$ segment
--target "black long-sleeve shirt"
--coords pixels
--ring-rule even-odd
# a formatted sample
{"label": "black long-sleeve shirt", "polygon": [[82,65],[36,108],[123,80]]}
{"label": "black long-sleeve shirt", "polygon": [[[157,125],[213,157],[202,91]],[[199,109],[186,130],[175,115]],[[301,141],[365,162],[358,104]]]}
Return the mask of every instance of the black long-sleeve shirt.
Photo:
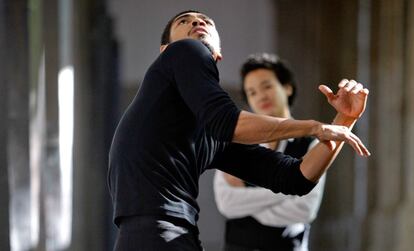
{"label": "black long-sleeve shirt", "polygon": [[[117,128],[110,151],[110,166],[108,176],[108,181],[114,207],[114,223],[119,224],[118,217],[140,215],[167,216],[183,220],[195,226],[199,210],[196,200],[198,193],[198,180],[201,173],[210,168],[217,168],[255,184],[271,189],[275,192],[281,192],[289,194],[304,194],[310,191],[315,184],[305,179],[299,169],[300,160],[294,159],[258,146],[235,144],[231,142],[240,111],[219,85],[219,74],[214,60],[208,48],[198,40],[186,39],[170,44],[150,67],[136,96],[124,114]],[[250,167],[255,166],[255,171]]]}

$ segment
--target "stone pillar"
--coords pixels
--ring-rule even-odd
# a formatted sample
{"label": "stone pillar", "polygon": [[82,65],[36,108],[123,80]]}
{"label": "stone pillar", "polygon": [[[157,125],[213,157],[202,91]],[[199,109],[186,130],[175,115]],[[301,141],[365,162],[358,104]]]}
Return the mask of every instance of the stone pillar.
{"label": "stone pillar", "polygon": [[[60,2],[55,0],[42,0],[41,8],[42,14],[41,26],[42,26],[41,34],[43,39],[44,53],[44,92],[43,94],[45,106],[43,111],[46,130],[44,134],[44,162],[41,177],[42,182],[41,197],[41,210],[40,215],[43,226],[40,232],[41,241],[39,246],[39,250],[64,250],[70,245],[72,232],[72,182],[71,170],[69,166],[61,163],[60,148],[64,144],[69,144],[61,140],[60,135],[60,119],[69,117],[71,115],[61,111],[61,105],[59,102],[59,73],[61,69],[62,54],[60,50],[65,49],[65,44],[59,44],[59,35],[65,31],[60,30],[61,17],[66,15],[59,10]],[[69,131],[63,133],[70,135]],[[69,96],[69,90],[65,94]],[[62,149],[68,149],[64,145]]]}
{"label": "stone pillar", "polygon": [[8,48],[8,44],[7,22],[8,24],[7,14],[8,10],[6,1],[2,1],[0,4],[0,77],[0,118],[2,122],[0,124],[0,143],[3,147],[0,147],[0,196],[3,205],[0,209],[0,224],[2,227],[0,234],[0,250],[9,250],[10,246],[9,227],[10,227],[9,218],[9,202],[10,196],[9,196],[8,165],[8,149],[7,144],[8,118],[8,87],[9,83],[8,74],[8,53],[6,48]]}
{"label": "stone pillar", "polygon": [[371,87],[370,104],[372,108],[370,134],[370,147],[373,154],[369,160],[368,181],[369,192],[368,203],[368,213],[364,246],[364,250],[380,251],[395,250],[400,233],[399,211],[404,200],[405,173],[404,160],[405,156],[404,135],[404,96],[406,92],[405,65],[406,56],[405,43],[405,33],[406,1],[399,0],[395,1],[384,0],[382,1],[372,1],[372,28]]}
{"label": "stone pillar", "polygon": [[[94,117],[92,108],[94,97],[93,89],[91,87],[92,77],[90,73],[90,63],[88,41],[89,43],[89,21],[88,16],[91,1],[86,1],[78,0],[73,2],[73,38],[73,51],[75,99],[74,105],[75,119],[74,129],[73,176],[74,181],[73,186],[73,217],[73,241],[70,250],[82,251],[87,250],[89,245],[89,250],[104,250],[102,245],[101,240],[97,241],[97,234],[102,234],[102,229],[92,227],[94,222],[92,218],[101,212],[98,206],[94,208],[98,210],[94,212],[90,209],[96,204],[95,200],[96,198],[93,194],[94,188],[97,187],[95,183],[97,181],[100,188],[104,176],[96,174],[91,152],[94,147],[93,143],[95,140],[92,136],[92,132],[91,123],[93,123],[92,117]],[[94,186],[87,186],[92,184]]]}
{"label": "stone pillar", "polygon": [[10,197],[9,203],[10,213],[10,226],[11,244],[12,250],[23,250],[28,249],[36,245],[37,241],[37,236],[33,235],[31,231],[36,229],[36,222],[31,221],[31,212],[32,206],[29,151],[29,83],[30,79],[29,75],[28,48],[28,37],[27,1],[23,0],[5,1],[7,7],[5,24],[8,43],[6,48],[7,52],[6,60],[7,64],[6,71],[8,91],[8,110],[6,119],[8,122],[6,146],[7,147]]}
{"label": "stone pillar", "polygon": [[74,48],[73,52],[75,77],[75,120],[74,153],[74,203],[73,242],[72,249],[77,251],[102,250],[111,250],[114,242],[114,226],[111,220],[112,216],[109,193],[106,180],[108,164],[108,153],[114,130],[118,120],[118,106],[117,101],[119,84],[118,73],[118,49],[113,32],[112,21],[107,12],[104,1],[92,1],[76,0],[74,4],[74,41]]}
{"label": "stone pillar", "polygon": [[373,82],[377,85],[374,90],[375,104],[375,109],[373,125],[371,132],[375,154],[370,165],[370,191],[372,195],[370,202],[370,215],[367,220],[367,250],[377,251],[390,250],[406,251],[411,250],[414,243],[412,236],[414,225],[414,216],[413,183],[414,177],[413,146],[414,131],[413,124],[414,104],[411,97],[414,93],[412,72],[414,53],[412,44],[414,23],[412,16],[414,12],[413,3],[409,1],[398,1],[384,0],[373,3],[373,55],[373,63],[376,67],[373,73]]}
{"label": "stone pillar", "polygon": [[403,119],[402,132],[402,151],[403,155],[402,166],[403,171],[402,172],[402,191],[403,189],[402,204],[400,210],[399,226],[397,231],[399,235],[396,239],[396,250],[401,251],[409,251],[413,249],[414,244],[414,240],[412,236],[414,232],[414,159],[413,155],[414,151],[414,77],[414,43],[414,3],[411,1],[406,1],[405,11],[406,15],[405,50],[404,49],[405,61],[405,72],[403,102],[404,102],[402,112]]}

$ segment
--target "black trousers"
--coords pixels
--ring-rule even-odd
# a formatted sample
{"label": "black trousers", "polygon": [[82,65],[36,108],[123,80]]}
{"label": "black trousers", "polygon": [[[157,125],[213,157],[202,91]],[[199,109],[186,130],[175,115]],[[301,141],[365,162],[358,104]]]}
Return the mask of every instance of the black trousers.
{"label": "black trousers", "polygon": [[198,229],[195,227],[184,227],[167,218],[163,219],[153,216],[135,216],[133,217],[125,217],[121,219],[114,251],[202,251],[203,249],[198,238]]}

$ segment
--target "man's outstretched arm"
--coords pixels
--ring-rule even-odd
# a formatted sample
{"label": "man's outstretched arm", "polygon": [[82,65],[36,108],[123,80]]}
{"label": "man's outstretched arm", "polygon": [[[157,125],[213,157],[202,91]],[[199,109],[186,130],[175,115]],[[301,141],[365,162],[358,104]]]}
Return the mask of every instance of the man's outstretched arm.
{"label": "man's outstretched arm", "polygon": [[[332,150],[337,149],[330,143],[326,141],[343,141],[351,145],[359,155],[365,156],[369,156],[369,152],[357,136],[352,133],[347,123],[343,124],[339,123],[332,125],[325,124],[312,120],[298,120],[272,117],[263,115],[259,115],[242,111],[239,116],[233,137],[233,143],[252,144],[270,142],[282,139],[291,138],[296,138],[306,136],[312,136],[317,137],[320,141],[325,143]],[[366,89],[359,90],[357,94],[346,89],[349,86],[341,86],[337,95],[341,94],[336,100],[337,106],[335,107],[339,113],[338,109],[346,110],[352,109],[352,112],[360,111],[355,120],[361,116],[363,111],[360,110],[361,103],[350,104],[349,100],[353,101],[356,96],[365,95],[364,106],[366,103],[366,96],[368,93]],[[329,94],[327,88],[322,90],[325,95],[329,95],[328,100],[332,99],[332,95],[335,97],[331,90]],[[344,114],[346,118],[348,114]]]}
{"label": "man's outstretched arm", "polygon": [[254,114],[243,110],[240,114],[233,137],[232,142],[244,144],[252,144],[265,143],[290,138],[297,138],[307,136],[313,136],[317,138],[321,141],[327,141],[331,140],[336,141],[343,141],[351,145],[359,155],[368,156],[369,154],[368,150],[359,139],[359,138],[350,131],[348,127],[339,125],[329,125],[313,120],[301,120],[287,119]]}

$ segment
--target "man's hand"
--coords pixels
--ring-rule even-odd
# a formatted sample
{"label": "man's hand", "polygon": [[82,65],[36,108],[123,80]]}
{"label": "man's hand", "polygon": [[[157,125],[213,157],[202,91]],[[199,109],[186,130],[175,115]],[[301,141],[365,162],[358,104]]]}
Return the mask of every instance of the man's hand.
{"label": "man's hand", "polygon": [[325,143],[328,147],[332,149],[335,147],[335,143],[329,140],[336,140],[336,133],[339,138],[344,138],[338,141],[343,141],[349,144],[362,156],[369,156],[370,154],[359,138],[352,133],[351,130],[357,119],[360,118],[365,110],[369,90],[365,88],[362,84],[353,80],[349,81],[347,79],[343,79],[338,85],[339,89],[336,95],[330,88],[324,85],[319,85],[319,90],[326,96],[329,103],[335,108],[338,113],[333,123],[342,127],[331,128],[326,125],[322,125],[316,136],[321,142]]}
{"label": "man's hand", "polygon": [[347,79],[343,79],[338,85],[339,89],[335,95],[330,88],[325,85],[320,85],[319,90],[326,96],[328,101],[336,110],[340,114],[349,118],[356,119],[361,117],[366,107],[367,98],[369,90],[365,88],[362,84],[357,82],[353,80],[349,81]]}
{"label": "man's hand", "polygon": [[335,149],[336,145],[335,141],[343,141],[351,146],[359,155],[364,156],[370,156],[370,152],[368,150],[359,138],[354,134],[351,131],[347,126],[320,124],[318,131],[314,135],[320,141],[328,146],[331,150]]}

